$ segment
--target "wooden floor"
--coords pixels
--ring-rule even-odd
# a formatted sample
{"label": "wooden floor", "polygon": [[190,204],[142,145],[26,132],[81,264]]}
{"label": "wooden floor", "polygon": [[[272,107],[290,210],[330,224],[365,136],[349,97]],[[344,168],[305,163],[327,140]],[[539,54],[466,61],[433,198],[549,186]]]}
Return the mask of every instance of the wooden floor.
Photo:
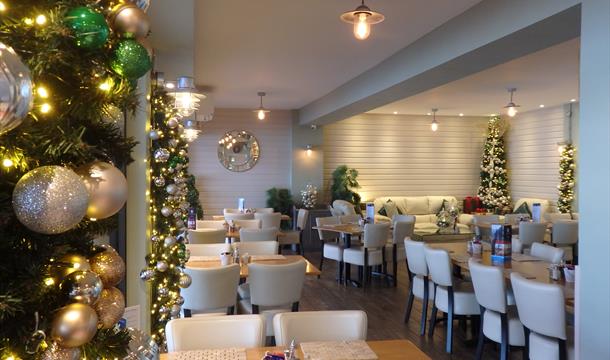
{"label": "wooden floor", "polygon": [[[470,345],[465,342],[466,337],[471,338],[471,333],[458,328],[458,322],[455,323],[453,354],[449,355],[445,353],[445,323],[439,323],[436,327],[433,339],[427,336],[419,337],[419,322],[421,315],[421,303],[415,299],[410,320],[408,324],[403,323],[404,312],[408,291],[408,279],[405,263],[400,263],[399,268],[399,279],[397,288],[389,286],[383,278],[373,278],[372,285],[365,290],[338,284],[335,280],[336,274],[336,261],[325,260],[321,278],[308,277],[305,283],[302,296],[300,310],[304,311],[313,310],[364,310],[368,316],[368,340],[397,339],[409,339],[433,359],[474,359],[476,345],[473,340]],[[499,359],[499,354],[494,344],[486,342],[484,359]],[[320,253],[307,252],[305,256],[317,266],[320,258]],[[521,351],[515,350],[511,352],[511,359],[522,359]],[[356,277],[357,271],[353,266],[352,279]]]}

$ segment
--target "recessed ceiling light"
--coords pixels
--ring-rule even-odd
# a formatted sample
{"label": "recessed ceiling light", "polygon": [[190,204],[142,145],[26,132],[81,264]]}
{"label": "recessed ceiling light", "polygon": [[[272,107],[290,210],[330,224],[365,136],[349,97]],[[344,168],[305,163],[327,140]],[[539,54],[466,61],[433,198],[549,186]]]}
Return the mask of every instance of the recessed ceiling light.
{"label": "recessed ceiling light", "polygon": [[539,106],[540,108],[544,108],[546,106],[544,104],[540,104]]}
{"label": "recessed ceiling light", "polygon": [[571,99],[570,102],[576,102],[576,99]]}
{"label": "recessed ceiling light", "polygon": [[395,115],[399,113],[396,111],[393,112],[394,116]]}
{"label": "recessed ceiling light", "polygon": [[462,117],[465,115],[463,113],[459,113],[459,116]]}

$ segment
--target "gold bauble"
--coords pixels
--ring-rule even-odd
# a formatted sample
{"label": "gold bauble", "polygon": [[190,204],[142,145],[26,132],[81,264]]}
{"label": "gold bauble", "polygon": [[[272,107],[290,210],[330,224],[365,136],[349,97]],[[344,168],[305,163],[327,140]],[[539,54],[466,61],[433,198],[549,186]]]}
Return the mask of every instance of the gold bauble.
{"label": "gold bauble", "polygon": [[102,219],[110,217],[119,211],[123,206],[127,199],[127,182],[125,177],[121,171],[109,163],[103,162],[94,162],[77,169],[77,172],[81,177],[89,193],[89,203],[86,216],[92,219]]}
{"label": "gold bauble", "polygon": [[114,287],[110,287],[103,290],[99,299],[95,304],[94,307],[98,315],[98,320],[104,330],[112,327],[120,320],[124,313],[125,307],[125,300],[121,291]]}
{"label": "gold bauble", "polygon": [[51,338],[63,347],[78,347],[91,341],[97,332],[98,317],[94,309],[87,305],[78,303],[74,303],[61,308],[56,312],[51,329]]}
{"label": "gold bauble", "polygon": [[150,27],[150,22],[148,16],[139,8],[136,5],[129,3],[120,4],[113,8],[109,20],[110,26],[114,31],[127,37],[134,37],[138,39],[142,39],[149,35]]}
{"label": "gold bauble", "polygon": [[70,274],[76,271],[86,271],[91,269],[90,265],[87,258],[83,256],[75,254],[67,254],[62,257],[56,261],[52,263],[51,268],[51,276],[55,278],[60,281]]}
{"label": "gold bauble", "polygon": [[104,288],[109,288],[118,284],[122,279],[125,273],[125,263],[118,253],[110,246],[104,246],[105,250],[95,255],[89,259],[92,271],[98,274],[104,284]]}

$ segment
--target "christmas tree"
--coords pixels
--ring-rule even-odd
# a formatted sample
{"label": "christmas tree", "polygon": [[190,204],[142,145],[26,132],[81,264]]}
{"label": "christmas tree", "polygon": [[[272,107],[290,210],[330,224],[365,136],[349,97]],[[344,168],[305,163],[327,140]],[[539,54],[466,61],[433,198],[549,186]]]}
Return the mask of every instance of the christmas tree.
{"label": "christmas tree", "polygon": [[559,194],[558,202],[557,203],[559,212],[564,213],[572,213],[572,203],[574,199],[575,173],[575,147],[571,144],[566,144],[561,151],[559,167],[560,182],[558,186]]}
{"label": "christmas tree", "polygon": [[124,295],[115,287],[124,278],[125,264],[114,248],[94,244],[94,238],[116,228],[116,215],[126,200],[127,183],[120,169],[131,161],[130,153],[136,143],[122,134],[119,126],[124,115],[137,107],[135,81],[150,70],[151,60],[148,51],[137,41],[148,34],[148,20],[145,13],[146,1],[138,2],[143,9],[129,2],[81,0],[2,0],[0,4],[0,155],[2,162],[0,172],[0,288],[0,359],[66,359],[137,358],[129,349],[134,342],[142,344],[141,351],[154,351],[154,345],[136,331],[117,325],[124,311]]}
{"label": "christmas tree", "polygon": [[506,206],[510,206],[510,198],[508,188],[508,181],[505,156],[505,148],[503,134],[506,126],[500,117],[492,117],[488,123],[488,131],[481,162],[480,183],[478,191],[478,196],[481,200],[484,207],[490,210],[499,210]]}

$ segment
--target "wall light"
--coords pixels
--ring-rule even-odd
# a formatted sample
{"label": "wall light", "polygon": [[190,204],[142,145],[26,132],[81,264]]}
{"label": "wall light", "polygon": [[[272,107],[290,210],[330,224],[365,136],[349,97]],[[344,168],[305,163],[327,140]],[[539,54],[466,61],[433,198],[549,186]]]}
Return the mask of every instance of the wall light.
{"label": "wall light", "polygon": [[521,106],[516,104],[513,101],[513,94],[518,90],[515,88],[509,88],[508,91],[510,94],[510,101],[504,108],[508,109],[507,110],[507,115],[511,117],[513,117],[518,113],[517,108]]}
{"label": "wall light", "polygon": [[433,110],[432,108],[433,119],[431,123],[431,129],[434,133],[435,132],[438,130],[439,125],[436,119],[436,112],[439,110],[435,108]]}
{"label": "wall light", "polygon": [[306,153],[307,157],[311,157],[312,156],[313,148],[311,144],[307,144],[305,148],[306,148]]}

